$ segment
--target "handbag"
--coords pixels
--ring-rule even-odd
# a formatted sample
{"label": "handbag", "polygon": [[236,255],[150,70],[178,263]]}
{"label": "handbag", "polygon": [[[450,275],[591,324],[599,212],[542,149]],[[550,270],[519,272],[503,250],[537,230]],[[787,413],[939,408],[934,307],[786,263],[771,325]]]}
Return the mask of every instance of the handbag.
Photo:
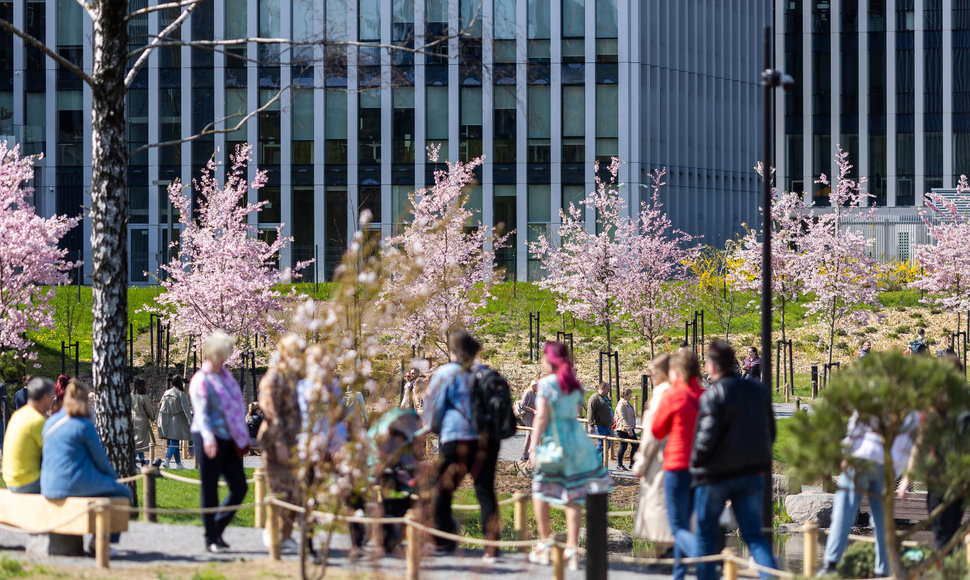
{"label": "handbag", "polygon": [[555,420],[551,420],[553,436],[544,435],[541,440],[535,451],[535,457],[536,469],[545,473],[552,474],[559,474],[564,470],[566,462],[565,450],[560,443]]}

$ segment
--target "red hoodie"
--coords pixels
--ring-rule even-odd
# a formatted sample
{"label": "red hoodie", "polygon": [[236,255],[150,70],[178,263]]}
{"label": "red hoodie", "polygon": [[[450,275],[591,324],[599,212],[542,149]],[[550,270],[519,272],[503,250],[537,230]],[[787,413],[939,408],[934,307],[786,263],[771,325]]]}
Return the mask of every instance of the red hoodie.
{"label": "red hoodie", "polygon": [[672,383],[672,388],[666,392],[654,416],[651,432],[656,439],[668,438],[663,458],[663,468],[669,472],[689,469],[693,440],[698,413],[699,398],[703,392],[697,378],[693,378],[688,385],[679,380]]}

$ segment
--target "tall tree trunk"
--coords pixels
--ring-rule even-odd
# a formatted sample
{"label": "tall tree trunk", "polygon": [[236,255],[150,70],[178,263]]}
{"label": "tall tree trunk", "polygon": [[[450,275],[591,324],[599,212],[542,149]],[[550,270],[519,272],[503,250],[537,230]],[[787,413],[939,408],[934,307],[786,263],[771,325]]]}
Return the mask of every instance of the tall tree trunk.
{"label": "tall tree trunk", "polygon": [[128,46],[128,34],[124,17],[128,12],[128,0],[102,0],[95,4],[92,82],[92,176],[90,217],[91,221],[93,312],[92,367],[93,381],[98,403],[97,424],[111,464],[122,477],[134,475],[134,448],[131,426],[131,404],[125,376],[127,313],[127,205],[126,188],[127,156],[124,79]]}

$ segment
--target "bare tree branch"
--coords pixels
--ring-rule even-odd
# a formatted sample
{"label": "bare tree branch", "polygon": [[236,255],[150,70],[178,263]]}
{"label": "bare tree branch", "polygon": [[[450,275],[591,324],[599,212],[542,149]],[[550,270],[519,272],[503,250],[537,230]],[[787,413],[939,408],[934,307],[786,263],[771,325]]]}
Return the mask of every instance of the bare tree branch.
{"label": "bare tree branch", "polygon": [[76,1],[94,21],[96,15],[94,7],[86,0],[76,0]]}
{"label": "bare tree branch", "polygon": [[32,46],[38,49],[65,69],[78,77],[88,85],[93,87],[94,83],[90,76],[77,66],[48,47],[42,42],[34,37],[22,31],[12,24],[4,19],[0,19],[0,28],[14,35],[19,37]]}
{"label": "bare tree branch", "polygon": [[175,8],[180,9],[191,5],[200,3],[206,0],[182,0],[184,1],[171,2],[150,6],[135,11],[128,14],[125,19],[125,22],[129,22],[134,19],[141,16],[147,15],[154,12]]}
{"label": "bare tree branch", "polygon": [[126,90],[134,80],[138,72],[146,62],[152,51],[159,44],[173,31],[179,28],[182,24],[201,2],[203,0],[198,0],[185,8],[178,17],[173,20],[166,28],[159,32],[127,73],[124,82]]}
{"label": "bare tree branch", "polygon": [[209,123],[198,133],[185,138],[156,143],[145,144],[137,148],[129,154],[129,158],[141,152],[154,148],[179,145],[183,143],[188,143],[197,140],[203,136],[212,135],[223,133],[229,133],[240,129],[251,119],[260,113],[266,110],[275,103],[279,102],[284,89],[280,89],[275,95],[264,104],[252,111],[244,115],[234,126],[221,129],[214,129],[216,124],[237,116],[238,115],[230,115]]}

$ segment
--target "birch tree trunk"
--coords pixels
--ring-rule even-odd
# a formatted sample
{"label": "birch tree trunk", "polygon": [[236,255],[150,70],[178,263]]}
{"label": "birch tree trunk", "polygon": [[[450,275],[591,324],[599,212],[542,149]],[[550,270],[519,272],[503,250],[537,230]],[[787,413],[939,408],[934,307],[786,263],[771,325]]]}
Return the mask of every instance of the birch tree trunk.
{"label": "birch tree trunk", "polygon": [[134,475],[134,448],[131,426],[131,404],[125,377],[128,266],[127,257],[127,201],[126,192],[127,150],[125,116],[125,78],[128,35],[125,18],[128,13],[128,0],[99,0],[93,7],[92,130],[92,176],[90,217],[91,223],[93,311],[92,369],[94,388],[98,402],[97,425],[109,460],[121,477]]}

